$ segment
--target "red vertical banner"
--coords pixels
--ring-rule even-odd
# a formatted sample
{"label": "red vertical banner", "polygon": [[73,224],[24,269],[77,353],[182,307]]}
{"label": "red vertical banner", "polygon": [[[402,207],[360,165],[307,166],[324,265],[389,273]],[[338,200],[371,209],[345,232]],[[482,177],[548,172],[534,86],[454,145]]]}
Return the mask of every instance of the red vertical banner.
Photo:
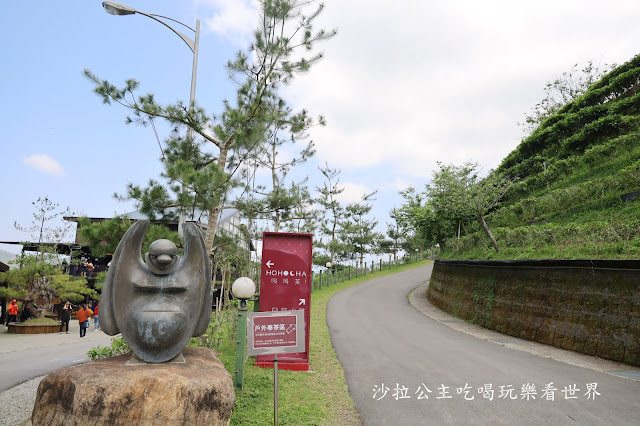
{"label": "red vertical banner", "polygon": [[[263,237],[260,290],[260,299],[259,304],[261,312],[271,312],[302,311],[304,315],[305,329],[305,352],[289,353],[286,357],[278,357],[278,365],[280,369],[305,371],[309,369],[309,341],[310,307],[312,276],[312,234],[304,234],[265,232]],[[273,355],[258,355],[255,365],[262,367],[273,367]]]}

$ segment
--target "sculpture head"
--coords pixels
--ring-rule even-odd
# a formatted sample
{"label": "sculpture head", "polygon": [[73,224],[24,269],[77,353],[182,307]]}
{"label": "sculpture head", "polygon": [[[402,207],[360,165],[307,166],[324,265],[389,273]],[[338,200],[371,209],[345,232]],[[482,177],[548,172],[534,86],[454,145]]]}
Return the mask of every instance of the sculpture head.
{"label": "sculpture head", "polygon": [[121,333],[137,357],[145,361],[155,363],[168,361],[180,354],[190,337],[202,334],[207,328],[211,314],[212,300],[210,266],[201,233],[193,223],[184,224],[185,252],[182,259],[178,256],[175,244],[168,240],[158,240],[153,242],[145,256],[146,264],[142,261],[141,254],[142,241],[149,221],[138,221],[125,233],[116,250],[102,292],[100,304],[100,320],[103,331],[110,335]]}
{"label": "sculpture head", "polygon": [[145,260],[147,265],[154,273],[163,275],[172,272],[178,264],[179,257],[177,254],[177,247],[172,241],[165,239],[160,239],[151,243],[148,252],[145,256]]}

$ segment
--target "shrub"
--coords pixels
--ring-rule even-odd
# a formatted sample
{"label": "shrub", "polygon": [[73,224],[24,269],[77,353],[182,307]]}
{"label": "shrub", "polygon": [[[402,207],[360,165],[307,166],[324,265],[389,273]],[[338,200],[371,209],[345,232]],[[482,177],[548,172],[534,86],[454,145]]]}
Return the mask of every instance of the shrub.
{"label": "shrub", "polygon": [[130,352],[130,349],[125,341],[121,336],[117,336],[112,339],[110,346],[102,347],[95,347],[90,349],[87,354],[90,360],[93,361],[120,355]]}
{"label": "shrub", "polygon": [[206,332],[200,336],[190,339],[189,346],[204,347],[211,349],[219,353],[224,342],[228,341],[228,345],[232,345],[236,338],[237,331],[238,317],[237,303],[232,302],[231,307],[215,313],[212,317]]}

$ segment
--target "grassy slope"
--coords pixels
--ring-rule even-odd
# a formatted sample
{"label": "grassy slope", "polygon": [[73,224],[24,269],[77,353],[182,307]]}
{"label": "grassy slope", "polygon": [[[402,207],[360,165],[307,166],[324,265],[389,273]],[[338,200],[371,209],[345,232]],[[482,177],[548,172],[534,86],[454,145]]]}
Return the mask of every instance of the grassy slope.
{"label": "grassy slope", "polygon": [[506,259],[548,258],[592,258],[625,259],[640,257],[640,199],[624,203],[619,195],[640,190],[640,55],[605,76],[582,96],[566,106],[548,119],[504,159],[498,170],[512,176],[518,176],[519,180],[503,205],[489,214],[487,220],[501,248],[501,253],[497,253],[491,248],[487,237],[477,225],[473,224],[462,239],[449,239],[444,257],[451,258]]}

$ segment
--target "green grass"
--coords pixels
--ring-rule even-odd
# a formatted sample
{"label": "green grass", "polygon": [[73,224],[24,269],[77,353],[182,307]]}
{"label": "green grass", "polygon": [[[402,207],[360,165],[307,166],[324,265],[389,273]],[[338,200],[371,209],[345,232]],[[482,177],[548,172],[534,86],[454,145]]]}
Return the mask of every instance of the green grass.
{"label": "green grass", "polygon": [[640,198],[630,202],[622,202],[620,194],[640,190],[640,151],[635,151],[633,161],[624,168],[621,162],[614,162],[620,170],[600,169],[599,174],[594,177],[593,172],[587,171],[584,163],[574,170],[579,175],[590,178],[577,183],[575,179],[553,182],[547,190],[536,190],[534,195],[522,197],[511,203],[498,208],[487,216],[487,221],[500,248],[500,253],[495,252],[486,235],[475,222],[465,227],[466,233],[460,238],[446,239],[445,252],[439,257],[450,259],[572,259],[580,258],[603,259],[637,259],[640,255]]}
{"label": "green grass", "polygon": [[32,318],[20,323],[15,324],[18,326],[34,326],[55,325],[60,325],[60,321],[48,318]]}
{"label": "green grass", "polygon": [[[295,425],[354,425],[361,424],[353,401],[349,394],[343,370],[334,351],[326,322],[326,306],[330,298],[339,291],[368,280],[381,277],[429,263],[426,259],[420,262],[360,276],[344,283],[333,284],[320,290],[314,290],[311,298],[310,357],[310,370],[306,372],[296,372],[279,370],[279,423]],[[245,380],[243,390],[236,390],[236,404],[230,424],[238,425],[267,425],[273,423],[273,370],[253,366],[256,357],[249,357],[245,367]],[[235,347],[225,342],[222,346],[220,356],[228,371],[233,372],[235,368]]]}

